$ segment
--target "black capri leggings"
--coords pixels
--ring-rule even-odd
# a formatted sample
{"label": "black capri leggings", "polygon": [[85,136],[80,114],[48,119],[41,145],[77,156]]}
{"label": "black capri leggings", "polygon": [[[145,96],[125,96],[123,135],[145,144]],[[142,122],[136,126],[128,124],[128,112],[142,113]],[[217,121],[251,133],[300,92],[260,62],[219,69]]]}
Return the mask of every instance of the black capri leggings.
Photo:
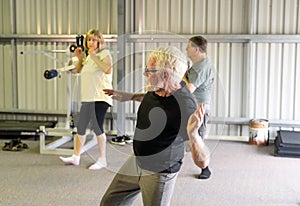
{"label": "black capri leggings", "polygon": [[97,102],[82,102],[81,105],[82,103],[80,110],[79,119],[76,126],[77,128],[77,133],[80,135],[85,135],[87,127],[91,121],[91,125],[90,129],[94,131],[97,136],[103,134],[104,132],[103,126],[104,122],[105,115],[107,111],[107,110],[110,106],[108,103],[101,101]]}

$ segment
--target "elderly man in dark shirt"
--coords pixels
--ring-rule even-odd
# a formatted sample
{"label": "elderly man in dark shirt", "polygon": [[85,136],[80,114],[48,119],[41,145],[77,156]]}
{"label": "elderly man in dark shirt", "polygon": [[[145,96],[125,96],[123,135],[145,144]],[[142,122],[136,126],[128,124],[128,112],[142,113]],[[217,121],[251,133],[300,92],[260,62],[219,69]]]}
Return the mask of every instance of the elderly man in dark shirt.
{"label": "elderly man in dark shirt", "polygon": [[133,149],[134,153],[121,168],[114,178],[103,197],[101,203],[102,206],[115,205],[132,205],[138,194],[141,192],[144,205],[170,205],[171,200],[178,173],[181,167],[184,154],[184,142],[188,140],[191,150],[193,159],[196,165],[203,168],[209,163],[209,155],[205,145],[198,133],[198,130],[202,123],[205,110],[202,104],[198,109],[193,96],[182,80],[182,78],[187,68],[185,55],[176,47],[168,46],[170,47],[159,48],[151,52],[144,72],[147,82],[147,94],[134,94],[112,90],[104,90],[107,94],[120,101],[135,100],[141,101],[137,115],[137,122],[133,140]]}

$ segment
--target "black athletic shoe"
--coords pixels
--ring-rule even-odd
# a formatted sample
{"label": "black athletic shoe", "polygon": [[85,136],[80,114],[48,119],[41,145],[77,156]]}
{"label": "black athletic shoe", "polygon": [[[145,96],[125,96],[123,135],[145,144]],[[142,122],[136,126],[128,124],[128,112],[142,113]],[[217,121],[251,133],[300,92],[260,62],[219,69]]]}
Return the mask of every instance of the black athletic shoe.
{"label": "black athletic shoe", "polygon": [[5,144],[2,148],[2,150],[7,151],[21,151],[23,148],[26,149],[28,148],[28,145],[24,143],[21,142],[20,138],[16,139],[14,139],[9,142],[5,142]]}
{"label": "black athletic shoe", "polygon": [[110,143],[118,145],[125,145],[126,144],[125,140],[123,136],[118,136],[114,138],[113,138],[110,140],[109,141]]}
{"label": "black athletic shoe", "polygon": [[206,168],[202,169],[202,170],[199,176],[199,179],[208,179],[210,177],[211,173],[211,172],[208,167],[208,165]]}
{"label": "black athletic shoe", "polygon": [[123,135],[123,136],[125,143],[129,144],[133,142],[133,141],[129,136],[125,135]]}

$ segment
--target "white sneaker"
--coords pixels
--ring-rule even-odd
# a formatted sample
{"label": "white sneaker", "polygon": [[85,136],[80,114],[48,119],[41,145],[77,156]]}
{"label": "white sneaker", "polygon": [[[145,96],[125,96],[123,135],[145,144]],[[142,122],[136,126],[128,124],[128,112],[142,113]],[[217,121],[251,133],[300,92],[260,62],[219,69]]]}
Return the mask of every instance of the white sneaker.
{"label": "white sneaker", "polygon": [[107,161],[102,159],[103,160],[99,160],[88,168],[90,170],[97,170],[107,167]]}
{"label": "white sneaker", "polygon": [[72,164],[76,166],[78,166],[80,161],[80,156],[71,155],[73,156],[69,157],[60,157],[62,156],[58,157],[65,163]]}

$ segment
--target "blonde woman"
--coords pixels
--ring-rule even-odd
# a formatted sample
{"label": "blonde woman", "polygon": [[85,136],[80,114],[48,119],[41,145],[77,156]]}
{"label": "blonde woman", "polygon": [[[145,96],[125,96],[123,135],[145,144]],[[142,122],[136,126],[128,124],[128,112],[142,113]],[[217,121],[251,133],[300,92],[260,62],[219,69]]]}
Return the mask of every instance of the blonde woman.
{"label": "blonde woman", "polygon": [[76,125],[77,128],[76,143],[72,157],[59,157],[63,162],[68,164],[79,165],[80,161],[80,155],[86,140],[86,130],[90,122],[91,124],[91,129],[96,133],[99,149],[99,158],[94,164],[89,167],[90,170],[97,170],[107,166],[106,155],[106,135],[103,129],[104,118],[108,108],[112,105],[112,98],[104,94],[103,89],[112,89],[112,59],[110,51],[107,48],[102,33],[96,29],[91,29],[86,34],[84,41],[84,45],[86,52],[86,56],[80,47],[77,47],[74,52],[74,55],[78,58],[78,62],[76,66],[76,72],[81,74],[81,105],[78,123]]}

